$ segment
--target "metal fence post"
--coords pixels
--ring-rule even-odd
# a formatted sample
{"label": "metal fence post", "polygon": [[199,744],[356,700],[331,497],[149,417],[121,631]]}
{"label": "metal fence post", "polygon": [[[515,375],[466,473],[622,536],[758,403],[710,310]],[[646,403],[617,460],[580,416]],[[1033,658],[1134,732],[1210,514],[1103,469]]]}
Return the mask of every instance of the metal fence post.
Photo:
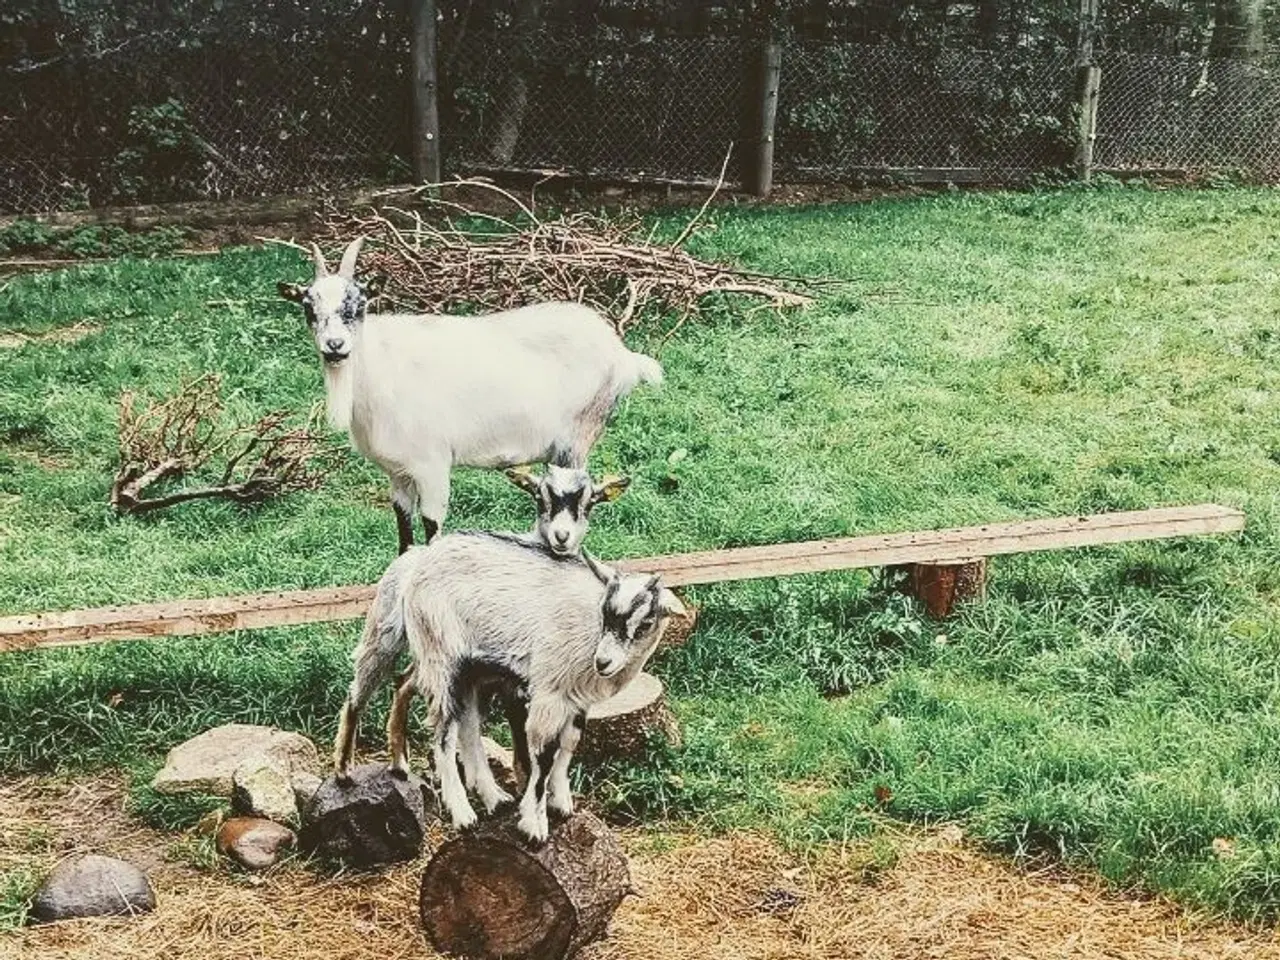
{"label": "metal fence post", "polygon": [[437,9],[435,0],[412,0],[411,17],[413,167],[414,177],[418,183],[439,183],[441,179],[441,165],[437,89]]}
{"label": "metal fence post", "polygon": [[781,63],[781,45],[767,40],[756,49],[751,59],[748,86],[752,99],[749,110],[747,150],[743,158],[743,188],[758,197],[767,197],[771,190],[773,173],[774,137]]}
{"label": "metal fence post", "polygon": [[1093,46],[1098,17],[1100,0],[1080,0],[1075,81],[1075,92],[1079,115],[1074,161],[1077,175],[1083,181],[1089,181],[1092,176],[1094,148],[1097,132],[1097,112],[1100,87],[1101,69],[1093,63],[1094,55]]}

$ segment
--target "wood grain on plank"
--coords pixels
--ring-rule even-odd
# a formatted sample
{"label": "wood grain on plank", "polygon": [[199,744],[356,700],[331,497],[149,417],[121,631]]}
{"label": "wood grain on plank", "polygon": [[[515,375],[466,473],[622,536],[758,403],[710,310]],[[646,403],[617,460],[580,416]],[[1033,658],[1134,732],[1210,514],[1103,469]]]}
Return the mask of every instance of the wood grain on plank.
{"label": "wood grain on plank", "polygon": [[[1064,517],[957,528],[718,550],[616,561],[622,569],[662,574],[665,584],[676,586],[857,568],[946,561],[1043,550],[1239,531],[1246,521],[1241,511],[1210,504],[1095,515]],[[374,596],[374,586],[350,586],[0,617],[0,652],[154,637],[189,635],[353,619],[363,616]]]}

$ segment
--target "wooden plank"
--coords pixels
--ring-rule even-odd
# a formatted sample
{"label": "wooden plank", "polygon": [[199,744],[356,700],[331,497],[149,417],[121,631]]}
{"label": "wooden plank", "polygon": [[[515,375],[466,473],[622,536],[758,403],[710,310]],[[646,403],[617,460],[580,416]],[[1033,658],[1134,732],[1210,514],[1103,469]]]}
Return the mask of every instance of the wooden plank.
{"label": "wooden plank", "polygon": [[0,618],[0,653],[38,647],[54,647],[163,636],[181,636],[362,618],[373,598],[375,586],[350,586],[298,591],[261,593],[197,600],[106,607]]}
{"label": "wooden plank", "polygon": [[[1032,551],[1238,531],[1245,527],[1243,513],[1214,504],[1087,516],[1075,516],[947,529],[728,549],[616,561],[625,570],[660,573],[668,585],[677,586],[857,568],[959,560]],[[374,594],[373,586],[352,586],[255,594],[199,600],[111,607],[0,618],[0,652],[163,636],[189,635],[353,619],[363,616]]]}
{"label": "wooden plank", "polygon": [[1245,519],[1241,512],[1214,504],[1084,516],[1075,516],[908,533],[868,536],[693,553],[620,562],[618,566],[662,574],[666,583],[676,586],[867,567],[960,560],[968,558],[1143,540],[1231,532],[1243,529]]}

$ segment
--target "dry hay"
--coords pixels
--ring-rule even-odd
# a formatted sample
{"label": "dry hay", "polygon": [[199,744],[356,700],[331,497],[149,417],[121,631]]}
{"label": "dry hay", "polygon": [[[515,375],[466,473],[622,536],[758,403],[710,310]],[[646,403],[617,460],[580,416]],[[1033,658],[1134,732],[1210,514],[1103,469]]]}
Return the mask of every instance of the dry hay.
{"label": "dry hay", "polygon": [[[1115,958],[1126,960],[1280,959],[1280,940],[1241,927],[1194,922],[1170,904],[1110,894],[1094,881],[1050,873],[1027,873],[968,848],[955,826],[926,834],[916,831],[823,849],[805,860],[795,859],[765,837],[742,833],[719,839],[628,832],[624,836],[640,896],[628,899],[615,918],[610,939],[587,950],[585,960],[836,960],[1039,960]],[[77,787],[28,781],[0,790],[0,871],[34,857],[45,867],[71,849],[120,853],[150,862],[159,900],[157,912],[137,918],[69,922],[0,935],[0,957],[51,960],[241,960],[381,960],[431,956],[416,923],[416,896],[422,861],[375,875],[325,876],[296,861],[254,878],[223,868],[207,872],[155,858],[173,839],[138,826],[123,816],[119,783],[106,778]],[[33,830],[56,838],[45,850],[29,850]]]}
{"label": "dry hay", "polygon": [[749,297],[775,309],[811,303],[810,289],[835,281],[769,275],[698,259],[684,249],[687,240],[703,226],[702,217],[715,192],[672,243],[657,243],[638,218],[612,219],[590,213],[563,214],[542,220],[534,205],[486,181],[472,179],[443,186],[491,191],[515,208],[514,216],[506,218],[434,196],[428,187],[388,191],[378,196],[379,206],[365,213],[331,217],[325,224],[332,239],[344,241],[361,234],[367,238],[360,269],[386,281],[377,306],[441,313],[467,309],[503,309],[543,301],[575,301],[589,304],[610,318],[620,332],[647,308],[669,311],[684,319],[696,313],[707,295],[731,293]]}

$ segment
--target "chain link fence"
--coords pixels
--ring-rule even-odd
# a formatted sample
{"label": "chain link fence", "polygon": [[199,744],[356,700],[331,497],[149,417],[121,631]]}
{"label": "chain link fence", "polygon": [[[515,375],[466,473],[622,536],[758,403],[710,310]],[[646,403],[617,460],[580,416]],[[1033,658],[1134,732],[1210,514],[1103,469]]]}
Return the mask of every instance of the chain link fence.
{"label": "chain link fence", "polygon": [[783,48],[774,162],[780,178],[834,180],[870,175],[892,176],[894,172],[999,181],[1031,172],[1058,169],[1070,161],[1073,147],[1071,136],[1073,57],[1066,52],[918,51],[890,45],[827,43],[790,43]]}
{"label": "chain link fence", "polygon": [[[0,213],[24,213],[143,202],[250,197],[410,180],[411,117],[408,27],[403,6],[391,0],[361,0],[340,16],[331,8],[300,24],[295,15],[249,24],[215,20],[191,29],[104,35],[70,49],[54,47],[0,64]],[[589,176],[714,180],[731,140],[742,146],[758,97],[750,66],[759,61],[750,43],[710,36],[661,36],[600,27],[584,32],[563,24],[523,36],[507,22],[468,31],[442,28],[439,63],[441,134],[446,172],[555,169]],[[856,181],[874,178],[1005,181],[1070,168],[1078,127],[1074,48],[1058,29],[1034,42],[1020,34],[984,49],[973,40],[932,43],[784,40],[773,158],[777,180]],[[1111,49],[1101,29],[1094,59],[1102,72],[1094,164],[1101,170],[1229,171],[1280,181],[1280,75],[1270,57],[1251,63],[1194,50],[1195,34],[1186,27],[1158,52]]]}
{"label": "chain link fence", "polygon": [[252,32],[211,26],[177,35],[164,31],[125,37],[101,37],[91,46],[58,50],[0,66],[0,212],[34,212],[116,204],[247,197],[302,190],[325,190],[386,179],[407,180],[409,98],[407,27],[395,9],[365,4],[347,19],[312,25],[259,24]]}
{"label": "chain link fence", "polygon": [[[517,48],[513,37],[490,33],[471,34],[451,51],[445,37],[442,79],[442,141],[447,165],[457,169],[560,169],[586,175],[676,179],[715,177],[730,142],[739,138],[745,107],[743,44],[715,38],[674,37],[658,40],[636,40],[605,32],[591,36],[541,31]],[[509,66],[520,61],[526,65],[517,77]]]}
{"label": "chain link fence", "polygon": [[1100,169],[1140,171],[1196,172],[1225,171],[1264,181],[1280,181],[1280,73],[1270,67],[1238,60],[1111,52],[1103,52],[1096,57],[1102,73],[1094,161]]}

